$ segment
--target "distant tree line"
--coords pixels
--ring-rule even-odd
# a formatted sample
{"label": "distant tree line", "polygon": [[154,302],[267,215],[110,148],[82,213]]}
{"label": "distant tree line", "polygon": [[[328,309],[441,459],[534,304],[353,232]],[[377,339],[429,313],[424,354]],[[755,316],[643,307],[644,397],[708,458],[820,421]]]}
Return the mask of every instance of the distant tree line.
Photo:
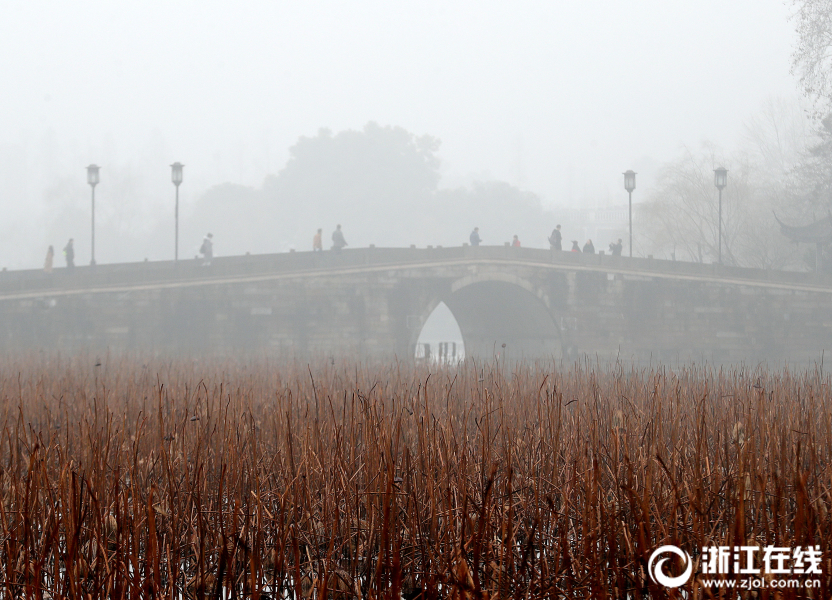
{"label": "distant tree line", "polygon": [[[498,181],[480,182],[468,187],[440,189],[439,139],[428,135],[418,136],[400,127],[383,126],[370,122],[361,131],[349,130],[336,133],[323,128],[314,137],[302,137],[291,147],[289,160],[278,174],[268,177],[260,189],[230,184],[224,184],[211,189],[200,199],[192,218],[213,231],[224,253],[281,251],[292,247],[302,250],[311,248],[312,237],[318,226],[324,229],[325,248],[330,232],[340,223],[351,246],[462,245],[473,226],[479,226],[486,244],[497,244],[511,240],[514,233],[530,245],[545,246],[548,233],[555,225],[556,215],[544,209],[537,195]],[[239,244],[239,248],[229,248],[227,244]]]}

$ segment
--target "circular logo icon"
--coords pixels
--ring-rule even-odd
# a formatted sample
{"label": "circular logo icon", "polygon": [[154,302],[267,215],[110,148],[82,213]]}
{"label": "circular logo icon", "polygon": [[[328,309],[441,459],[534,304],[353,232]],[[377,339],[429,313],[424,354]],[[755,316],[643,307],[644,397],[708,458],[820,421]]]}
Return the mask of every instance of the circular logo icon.
{"label": "circular logo icon", "polygon": [[[688,582],[692,574],[693,564],[691,557],[686,552],[675,546],[671,545],[665,545],[655,550],[650,557],[648,564],[648,570],[651,578],[654,582],[669,588],[676,588],[681,586]],[[686,568],[683,574],[677,577],[669,577],[663,573],[662,566],[670,557],[661,558],[657,561],[660,556],[667,553],[676,555],[685,561]]]}

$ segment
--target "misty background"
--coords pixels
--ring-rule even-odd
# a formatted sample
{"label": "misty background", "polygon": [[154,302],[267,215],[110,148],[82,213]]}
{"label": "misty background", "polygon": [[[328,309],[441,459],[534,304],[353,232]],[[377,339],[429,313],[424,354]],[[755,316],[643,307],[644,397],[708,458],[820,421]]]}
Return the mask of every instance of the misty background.
{"label": "misty background", "polygon": [[89,263],[90,192],[84,167],[93,162],[103,167],[96,195],[96,258],[99,263],[169,259],[173,256],[174,194],[169,165],[178,160],[186,165],[180,193],[180,257],[194,256],[206,231],[214,233],[216,255],[310,249],[315,229],[323,227],[325,248],[336,224],[341,223],[350,246],[460,245],[477,225],[485,244],[503,244],[517,234],[524,246],[543,247],[554,224],[563,223],[565,241],[597,235],[596,249],[625,234],[623,170],[637,170],[635,254],[687,260],[715,261],[716,192],[711,169],[722,164],[730,170],[723,214],[727,263],[810,269],[809,254],[780,237],[771,211],[797,222],[827,213],[811,190],[811,150],[825,143],[823,124],[813,117],[789,69],[795,38],[792,6],[778,0],[616,2],[593,0],[578,3],[314,2],[147,2],[131,5],[94,1],[63,3],[35,0],[6,6],[0,38],[0,74],[4,87],[0,126],[0,268],[40,268],[49,243],[58,251],[73,236],[78,264]]}

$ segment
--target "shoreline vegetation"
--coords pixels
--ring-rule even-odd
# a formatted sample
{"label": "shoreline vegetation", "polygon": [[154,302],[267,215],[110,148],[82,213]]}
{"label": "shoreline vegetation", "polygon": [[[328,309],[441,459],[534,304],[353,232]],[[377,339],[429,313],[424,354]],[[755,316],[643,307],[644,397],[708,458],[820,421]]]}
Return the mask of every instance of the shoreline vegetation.
{"label": "shoreline vegetation", "polygon": [[[819,367],[803,371],[698,366],[641,368],[521,363],[512,367],[469,359],[454,367],[327,360],[304,362],[163,359],[125,355],[96,359],[41,355],[3,359],[0,365],[0,598],[222,598],[619,598],[710,597],[699,574],[699,550],[706,546],[820,546],[823,553],[821,589],[782,591],[782,597],[831,597],[832,415],[830,377]],[[694,577],[677,591],[658,586],[646,573],[653,550],[669,544],[685,549],[695,560]],[[670,561],[665,570],[679,574],[681,566]]]}

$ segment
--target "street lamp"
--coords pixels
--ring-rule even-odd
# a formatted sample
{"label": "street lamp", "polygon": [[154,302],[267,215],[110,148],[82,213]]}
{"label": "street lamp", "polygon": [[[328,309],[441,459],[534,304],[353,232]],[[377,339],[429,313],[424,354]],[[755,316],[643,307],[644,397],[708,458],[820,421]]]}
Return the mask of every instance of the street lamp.
{"label": "street lamp", "polygon": [[172,170],[172,181],[176,188],[175,213],[175,261],[178,261],[178,215],[179,193],[179,187],[183,180],[183,169],[184,165],[178,162],[176,162],[170,165]]}
{"label": "street lamp", "polygon": [[99,173],[100,167],[94,164],[90,164],[87,168],[87,179],[88,183],[91,187],[92,192],[91,213],[91,229],[92,233],[91,240],[91,263],[92,267],[96,264],[95,259],[95,187],[100,182]]}
{"label": "street lamp", "polygon": [[624,186],[629,195],[629,256],[632,257],[632,193],[636,186],[635,178],[636,174],[633,170],[629,170],[623,173],[624,177]]}
{"label": "street lamp", "polygon": [[727,185],[727,176],[728,170],[723,167],[714,168],[714,181],[715,185],[719,191],[718,236],[719,236],[718,247],[718,260],[719,264],[722,264],[722,221],[721,215],[722,211],[722,191]]}

